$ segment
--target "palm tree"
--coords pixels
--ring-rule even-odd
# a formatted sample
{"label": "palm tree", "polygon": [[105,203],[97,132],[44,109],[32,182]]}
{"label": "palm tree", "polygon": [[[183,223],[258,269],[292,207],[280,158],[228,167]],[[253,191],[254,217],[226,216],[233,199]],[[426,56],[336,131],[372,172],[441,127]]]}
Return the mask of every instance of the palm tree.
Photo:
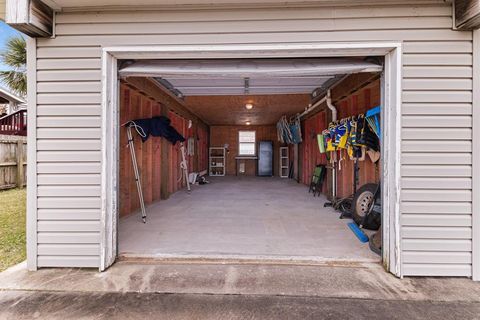
{"label": "palm tree", "polygon": [[6,46],[6,50],[0,53],[0,59],[3,63],[11,68],[12,70],[0,71],[0,80],[4,82],[12,91],[22,96],[26,96],[27,90],[26,61],[27,57],[26,50],[26,42],[24,38],[20,36],[16,36],[9,39]]}

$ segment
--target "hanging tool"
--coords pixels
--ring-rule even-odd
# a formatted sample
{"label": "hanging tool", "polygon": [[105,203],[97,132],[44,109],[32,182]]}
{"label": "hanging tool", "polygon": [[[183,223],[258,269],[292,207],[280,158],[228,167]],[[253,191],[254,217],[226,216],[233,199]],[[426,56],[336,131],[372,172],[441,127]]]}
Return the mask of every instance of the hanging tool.
{"label": "hanging tool", "polygon": [[191,189],[190,184],[188,176],[189,176],[188,171],[188,166],[187,162],[186,157],[185,147],[183,142],[180,143],[180,148],[182,159],[180,166],[183,172],[184,179],[187,187],[187,189],[190,193]]}
{"label": "hanging tool", "polygon": [[[143,222],[146,223],[146,213],[141,182],[140,177],[135,151],[134,145],[134,141],[131,130],[132,130],[132,125],[130,124],[128,125],[127,126],[127,130],[128,146],[130,150],[131,157],[134,171],[136,184],[141,208],[142,218]],[[137,127],[136,130],[138,130]]]}

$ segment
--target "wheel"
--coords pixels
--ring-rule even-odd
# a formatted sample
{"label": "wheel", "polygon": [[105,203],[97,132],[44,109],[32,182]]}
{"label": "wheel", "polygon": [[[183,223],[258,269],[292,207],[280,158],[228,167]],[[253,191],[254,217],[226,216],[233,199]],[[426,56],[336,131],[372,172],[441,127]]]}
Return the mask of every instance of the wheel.
{"label": "wheel", "polygon": [[355,222],[360,226],[364,220],[365,216],[369,213],[371,206],[374,200],[375,192],[377,191],[378,185],[374,183],[369,183],[360,187],[355,194],[352,204],[353,212],[353,218]]}

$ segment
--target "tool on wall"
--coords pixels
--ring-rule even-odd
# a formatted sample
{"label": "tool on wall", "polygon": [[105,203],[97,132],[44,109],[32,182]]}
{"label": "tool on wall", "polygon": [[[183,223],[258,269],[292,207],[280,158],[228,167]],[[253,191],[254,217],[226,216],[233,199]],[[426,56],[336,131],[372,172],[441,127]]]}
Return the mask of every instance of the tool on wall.
{"label": "tool on wall", "polygon": [[189,180],[188,165],[186,158],[186,154],[185,147],[183,142],[181,142],[180,145],[180,150],[182,158],[182,160],[180,163],[180,167],[182,170],[187,189],[190,193],[191,189]]}
{"label": "tool on wall", "polygon": [[141,128],[137,126],[134,122],[130,122],[127,126],[127,130],[128,148],[129,146],[132,161],[137,189],[141,210],[142,217],[142,221],[146,224],[146,213],[141,182],[140,177],[135,151],[134,144],[134,140],[132,134],[132,127],[136,127],[135,128],[141,137],[142,136],[142,132]]}
{"label": "tool on wall", "polygon": [[179,141],[181,144],[182,159],[180,166],[184,175],[188,190],[190,192],[190,185],[188,179],[188,167],[186,159],[184,143],[185,139],[182,135],[177,132],[175,128],[171,124],[171,120],[163,116],[150,118],[131,120],[121,125],[126,127],[127,131],[128,147],[130,151],[137,189],[141,209],[142,221],[146,224],[146,212],[141,181],[140,176],[140,172],[137,161],[135,151],[134,141],[132,133],[132,128],[134,128],[144,143],[150,136],[162,137],[166,139],[174,145]]}

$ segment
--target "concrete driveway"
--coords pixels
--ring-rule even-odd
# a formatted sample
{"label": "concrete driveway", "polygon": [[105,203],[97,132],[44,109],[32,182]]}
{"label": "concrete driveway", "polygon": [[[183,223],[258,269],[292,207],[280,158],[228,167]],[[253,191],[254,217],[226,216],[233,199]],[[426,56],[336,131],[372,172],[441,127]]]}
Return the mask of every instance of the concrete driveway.
{"label": "concrete driveway", "polygon": [[400,280],[384,272],[379,264],[332,265],[265,265],[243,264],[200,264],[172,263],[154,264],[134,262],[119,262],[104,273],[85,269],[43,269],[36,272],[28,272],[23,263],[0,274],[0,319],[219,319],[455,319],[480,319],[480,284],[461,278],[409,278]]}

